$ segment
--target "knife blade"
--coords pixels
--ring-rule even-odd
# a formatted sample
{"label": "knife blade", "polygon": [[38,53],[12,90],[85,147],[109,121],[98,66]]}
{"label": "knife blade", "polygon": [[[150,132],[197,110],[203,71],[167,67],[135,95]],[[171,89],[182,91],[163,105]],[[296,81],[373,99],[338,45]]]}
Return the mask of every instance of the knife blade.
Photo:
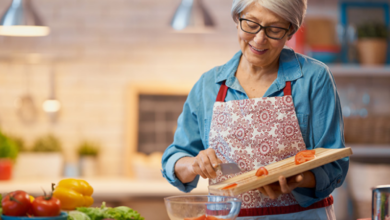
{"label": "knife blade", "polygon": [[223,175],[234,174],[240,172],[241,172],[241,170],[237,164],[235,163],[221,163],[223,164],[219,164],[215,169],[217,170],[221,170],[221,171]]}

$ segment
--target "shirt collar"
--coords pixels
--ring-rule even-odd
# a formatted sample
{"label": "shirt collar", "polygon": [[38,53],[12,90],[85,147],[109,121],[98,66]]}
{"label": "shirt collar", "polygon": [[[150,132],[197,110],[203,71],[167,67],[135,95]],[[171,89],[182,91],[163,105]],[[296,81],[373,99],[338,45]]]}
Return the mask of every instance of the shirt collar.
{"label": "shirt collar", "polygon": [[[276,83],[279,89],[285,88],[286,81],[293,81],[297,79],[302,77],[303,75],[298,59],[295,53],[292,49],[285,47],[281,52],[280,56],[280,60],[278,74],[277,78],[275,83]],[[215,83],[219,83],[226,80],[226,86],[232,85],[235,80],[235,76],[242,53],[241,50],[234,55],[232,59],[228,61],[225,65],[217,69],[217,74],[216,78]]]}

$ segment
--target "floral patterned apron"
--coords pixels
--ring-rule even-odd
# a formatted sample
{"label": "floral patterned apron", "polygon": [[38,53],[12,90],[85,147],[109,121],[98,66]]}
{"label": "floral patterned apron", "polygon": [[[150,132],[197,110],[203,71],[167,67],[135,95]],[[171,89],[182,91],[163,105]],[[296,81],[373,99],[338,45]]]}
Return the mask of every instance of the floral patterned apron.
{"label": "floral patterned apron", "polygon": [[[238,164],[242,171],[240,173],[224,176],[221,172],[217,172],[217,178],[209,180],[209,184],[215,184],[235,176],[290,157],[301,151],[306,149],[297,118],[291,94],[291,82],[286,82],[286,86],[284,89],[284,96],[280,97],[266,97],[224,102],[228,88],[223,81],[214,106],[209,137],[209,146],[215,150],[217,156],[221,159],[223,163],[234,162]],[[283,194],[274,200],[260,193],[259,190],[252,190],[236,196],[242,200],[241,212],[239,216],[255,216],[292,213],[307,210],[299,205],[292,194]],[[325,201],[313,208],[327,207],[333,203],[333,197],[329,197]]]}

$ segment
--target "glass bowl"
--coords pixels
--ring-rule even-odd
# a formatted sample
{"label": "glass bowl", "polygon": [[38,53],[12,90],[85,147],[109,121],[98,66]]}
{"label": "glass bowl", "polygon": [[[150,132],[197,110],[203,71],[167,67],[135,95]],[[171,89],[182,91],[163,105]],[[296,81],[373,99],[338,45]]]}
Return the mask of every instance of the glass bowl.
{"label": "glass bowl", "polygon": [[170,220],[235,220],[240,212],[241,204],[241,200],[237,198],[233,197],[225,196],[203,195],[186,195],[184,196],[173,196],[164,198],[165,206]]}

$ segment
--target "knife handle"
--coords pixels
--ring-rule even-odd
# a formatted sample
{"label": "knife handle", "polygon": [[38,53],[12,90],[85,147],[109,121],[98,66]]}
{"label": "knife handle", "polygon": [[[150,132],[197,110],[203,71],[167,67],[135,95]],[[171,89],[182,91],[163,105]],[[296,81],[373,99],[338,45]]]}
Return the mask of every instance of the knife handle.
{"label": "knife handle", "polygon": [[213,167],[215,171],[221,170],[221,166],[219,164],[215,167]]}

